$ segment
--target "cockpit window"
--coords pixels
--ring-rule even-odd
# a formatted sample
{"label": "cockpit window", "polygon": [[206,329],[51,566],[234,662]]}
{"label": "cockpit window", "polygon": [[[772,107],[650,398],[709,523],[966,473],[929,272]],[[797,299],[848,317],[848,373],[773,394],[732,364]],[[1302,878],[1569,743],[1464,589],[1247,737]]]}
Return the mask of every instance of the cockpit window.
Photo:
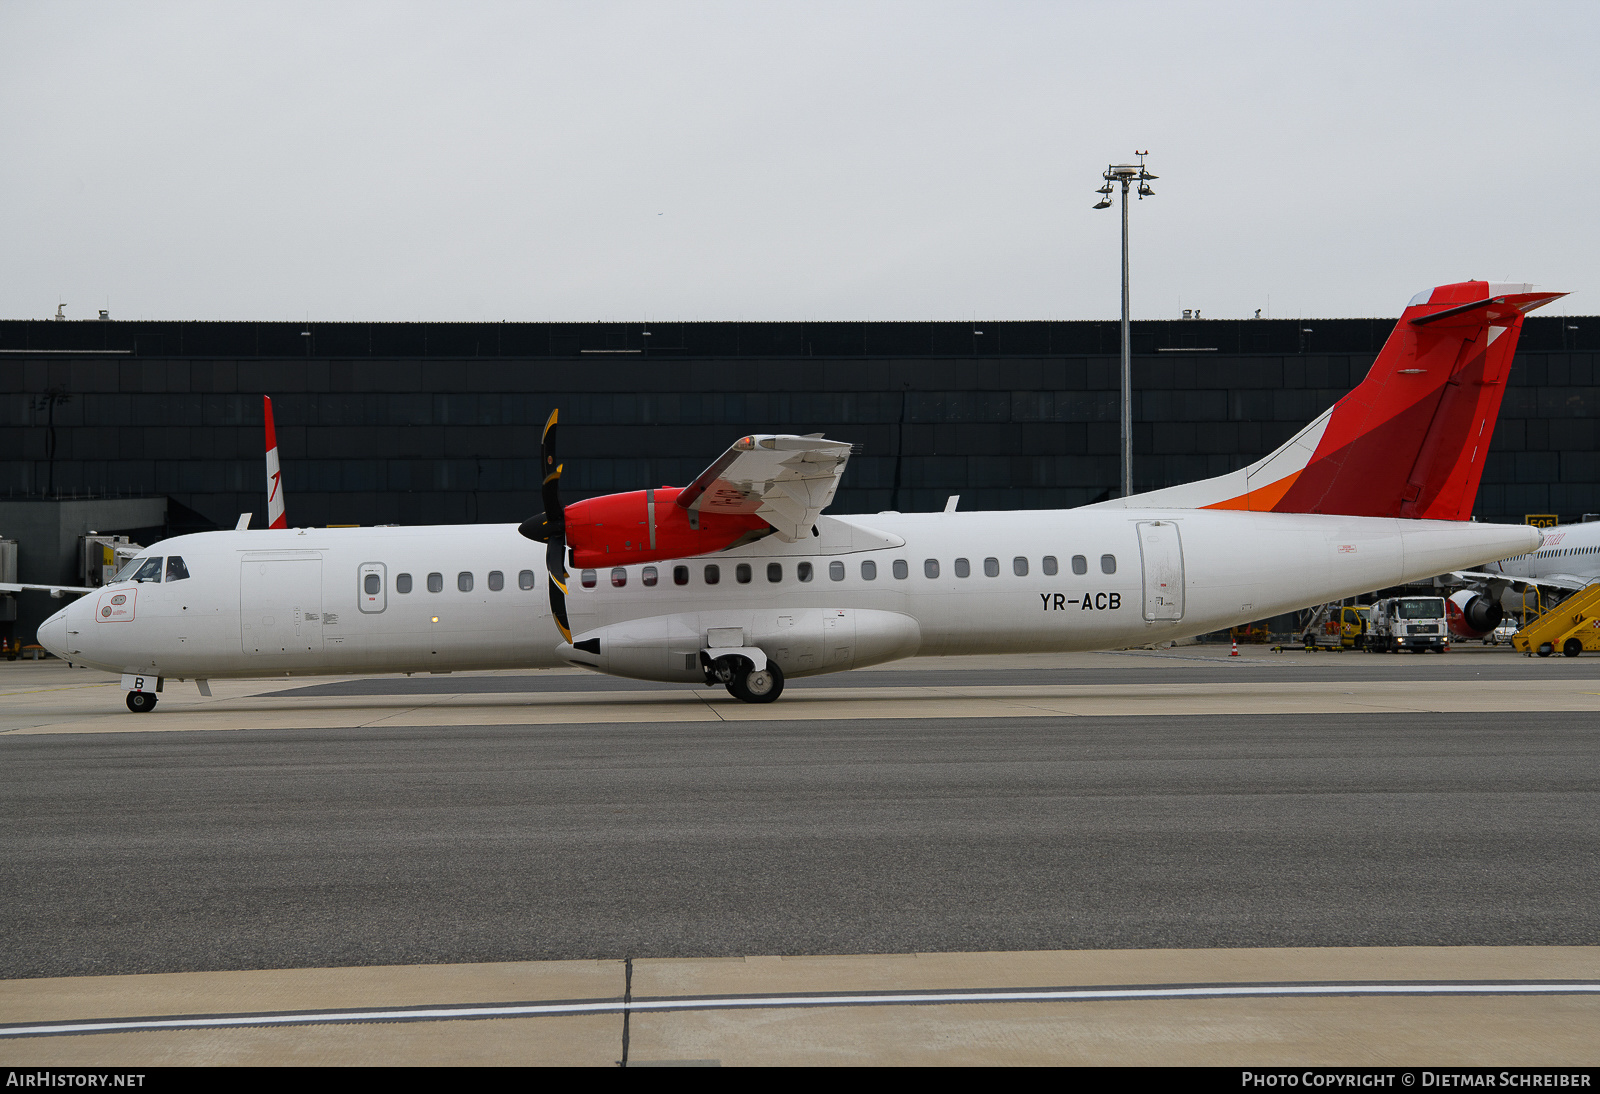
{"label": "cockpit window", "polygon": [[159,583],[162,578],[163,557],[154,557],[145,560],[141,566],[131,576],[131,580],[138,582],[150,582]]}
{"label": "cockpit window", "polygon": [[168,556],[166,564],[165,581],[170,582],[186,579],[190,576],[183,559],[179,556]]}
{"label": "cockpit window", "polygon": [[133,579],[134,574],[140,570],[149,560],[147,557],[137,557],[126,562],[115,574],[111,579],[112,582],[129,580]]}

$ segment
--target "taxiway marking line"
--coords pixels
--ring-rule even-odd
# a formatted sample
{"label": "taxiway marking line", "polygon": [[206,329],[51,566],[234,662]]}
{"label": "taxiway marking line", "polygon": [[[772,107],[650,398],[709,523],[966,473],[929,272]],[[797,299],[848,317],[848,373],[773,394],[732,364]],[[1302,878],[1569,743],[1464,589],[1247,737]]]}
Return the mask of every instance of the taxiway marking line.
{"label": "taxiway marking line", "polygon": [[744,995],[620,1000],[581,1000],[485,1006],[479,1005],[287,1012],[100,1020],[0,1026],[0,1039],[142,1031],[352,1023],[467,1020],[590,1014],[751,1009],[785,1009],[852,1006],[942,1005],[972,1003],[1213,999],[1242,997],[1600,995],[1600,982],[1525,981],[1517,982],[1437,982],[1387,983],[1360,982],[1179,985],[1175,986],[877,992],[872,993]]}

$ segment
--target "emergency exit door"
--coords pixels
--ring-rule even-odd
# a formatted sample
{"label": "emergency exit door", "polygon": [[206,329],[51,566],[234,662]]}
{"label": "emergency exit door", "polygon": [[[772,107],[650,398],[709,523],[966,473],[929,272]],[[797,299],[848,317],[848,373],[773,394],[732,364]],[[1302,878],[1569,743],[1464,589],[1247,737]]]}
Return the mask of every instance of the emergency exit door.
{"label": "emergency exit door", "polygon": [[1177,523],[1168,520],[1138,523],[1143,585],[1143,618],[1148,621],[1176,621],[1182,619],[1184,611],[1184,575],[1180,533]]}

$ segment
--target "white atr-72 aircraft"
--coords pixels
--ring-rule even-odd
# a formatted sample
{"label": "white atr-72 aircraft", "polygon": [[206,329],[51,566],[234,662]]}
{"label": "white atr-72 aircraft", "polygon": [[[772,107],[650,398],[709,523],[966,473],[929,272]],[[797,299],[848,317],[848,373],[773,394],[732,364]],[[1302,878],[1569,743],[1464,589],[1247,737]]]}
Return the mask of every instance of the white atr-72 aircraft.
{"label": "white atr-72 aircraft", "polygon": [[519,526],[240,530],[180,536],[155,545],[103,587],[52,616],[38,631],[41,644],[67,661],[121,674],[130,710],[150,711],[165,680],[223,678],[530,668],[573,664],[620,676],[701,685],[720,683],[747,703],[776,700],[786,678],[829,673],[910,656],[1106,649],[1189,636],[1538,549],[1538,530],[1469,520],[1524,313],[1560,295],[1476,281],[1438,287],[1413,298],[1364,381],[1282,447],[1254,465],[1221,477],[1072,510],[825,517],[851,449],[819,436],[745,436],[688,487],[644,490],[561,505],[553,412],[543,439],[545,513]]}

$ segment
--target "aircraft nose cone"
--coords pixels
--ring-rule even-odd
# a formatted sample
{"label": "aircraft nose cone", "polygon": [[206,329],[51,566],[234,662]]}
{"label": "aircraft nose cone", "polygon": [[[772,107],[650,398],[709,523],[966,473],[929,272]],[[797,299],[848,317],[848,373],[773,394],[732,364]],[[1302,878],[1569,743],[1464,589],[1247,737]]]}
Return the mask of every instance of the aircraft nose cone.
{"label": "aircraft nose cone", "polygon": [[57,657],[65,658],[68,654],[66,608],[56,613],[39,626],[37,636],[39,644]]}

